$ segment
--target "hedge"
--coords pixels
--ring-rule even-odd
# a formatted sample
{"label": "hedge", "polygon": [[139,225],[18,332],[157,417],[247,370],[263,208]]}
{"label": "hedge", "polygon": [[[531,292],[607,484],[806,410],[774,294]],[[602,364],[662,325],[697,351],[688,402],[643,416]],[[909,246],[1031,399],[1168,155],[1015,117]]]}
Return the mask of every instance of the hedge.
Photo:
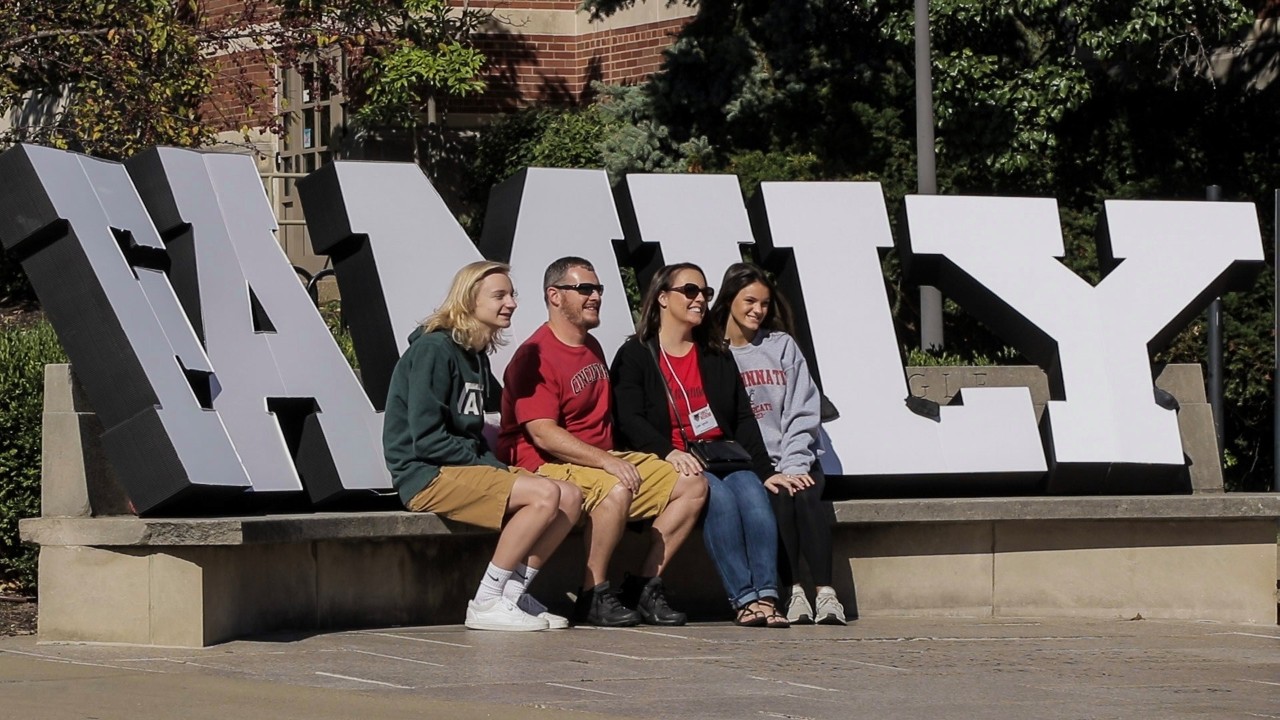
{"label": "hedge", "polygon": [[23,546],[18,537],[18,519],[40,515],[41,421],[45,364],[66,362],[66,357],[51,326],[46,320],[30,323],[0,323],[0,418],[0,587],[34,595],[36,574],[36,548]]}

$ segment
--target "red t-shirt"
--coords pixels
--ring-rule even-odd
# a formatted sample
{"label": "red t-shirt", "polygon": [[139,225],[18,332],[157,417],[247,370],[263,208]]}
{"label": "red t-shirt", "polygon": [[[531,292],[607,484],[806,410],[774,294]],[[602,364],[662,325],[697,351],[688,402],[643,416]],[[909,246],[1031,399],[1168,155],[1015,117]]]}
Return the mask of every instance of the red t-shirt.
{"label": "red t-shirt", "polygon": [[[687,450],[680,429],[683,425],[684,435],[691,439],[719,439],[725,436],[718,426],[696,435],[691,425],[690,417],[692,410],[697,410],[708,406],[699,367],[698,350],[696,346],[683,357],[676,357],[663,352],[659,353],[659,366],[664,380],[670,390],[671,398],[675,404],[673,408],[668,402],[671,427],[671,443],[676,449]],[[678,425],[676,413],[680,413]]]}
{"label": "red t-shirt", "polygon": [[559,340],[545,323],[518,348],[505,372],[501,406],[501,420],[497,456],[504,461],[534,472],[544,464],[562,461],[543,452],[533,445],[524,429],[526,423],[539,419],[551,419],[580,440],[603,450],[613,450],[609,375],[602,348],[594,338],[589,336],[584,346],[569,346]]}

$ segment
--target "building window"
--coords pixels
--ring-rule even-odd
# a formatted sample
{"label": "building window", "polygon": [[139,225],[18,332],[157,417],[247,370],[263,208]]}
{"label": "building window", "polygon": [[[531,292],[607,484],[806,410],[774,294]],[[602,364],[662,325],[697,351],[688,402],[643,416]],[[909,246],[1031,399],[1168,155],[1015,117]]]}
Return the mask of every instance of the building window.
{"label": "building window", "polygon": [[[322,266],[325,259],[316,257],[312,252],[306,237],[302,211],[296,192],[296,179],[331,162],[343,140],[343,131],[346,121],[344,98],[333,85],[330,74],[317,69],[317,63],[302,65],[301,71],[292,68],[280,70],[279,105],[283,127],[278,146],[277,171],[280,176],[275,182],[274,194],[280,227],[279,237],[291,261],[314,272]],[[335,70],[345,73],[345,62],[339,57]]]}

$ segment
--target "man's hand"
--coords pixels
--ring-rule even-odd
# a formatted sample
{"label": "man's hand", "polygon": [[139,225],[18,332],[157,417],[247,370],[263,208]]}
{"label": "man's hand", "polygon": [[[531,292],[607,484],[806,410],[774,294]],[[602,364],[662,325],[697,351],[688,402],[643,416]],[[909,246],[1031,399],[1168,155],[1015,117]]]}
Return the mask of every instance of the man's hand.
{"label": "man's hand", "polygon": [[602,469],[612,475],[618,478],[619,482],[634,495],[638,493],[640,487],[641,479],[637,469],[633,464],[615,456],[610,455],[602,464]]}
{"label": "man's hand", "polygon": [[699,461],[692,455],[688,453],[674,448],[665,458],[668,462],[672,464],[681,475],[693,476],[702,473],[704,469]]}

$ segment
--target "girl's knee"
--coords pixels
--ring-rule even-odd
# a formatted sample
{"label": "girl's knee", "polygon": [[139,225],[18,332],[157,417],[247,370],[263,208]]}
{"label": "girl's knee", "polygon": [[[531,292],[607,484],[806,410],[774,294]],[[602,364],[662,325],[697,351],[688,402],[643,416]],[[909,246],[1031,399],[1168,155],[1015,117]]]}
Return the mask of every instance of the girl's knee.
{"label": "girl's knee", "polygon": [[771,506],[778,512],[790,512],[794,511],[798,503],[797,496],[792,496],[784,490],[775,494],[770,493],[768,497]]}
{"label": "girl's knee", "polygon": [[708,478],[706,483],[708,499],[712,502],[732,502],[734,494],[733,489],[722,480]]}
{"label": "girl's knee", "polygon": [[795,495],[793,500],[796,505],[812,511],[820,507],[822,502],[821,493],[816,487],[809,487],[799,492]]}

